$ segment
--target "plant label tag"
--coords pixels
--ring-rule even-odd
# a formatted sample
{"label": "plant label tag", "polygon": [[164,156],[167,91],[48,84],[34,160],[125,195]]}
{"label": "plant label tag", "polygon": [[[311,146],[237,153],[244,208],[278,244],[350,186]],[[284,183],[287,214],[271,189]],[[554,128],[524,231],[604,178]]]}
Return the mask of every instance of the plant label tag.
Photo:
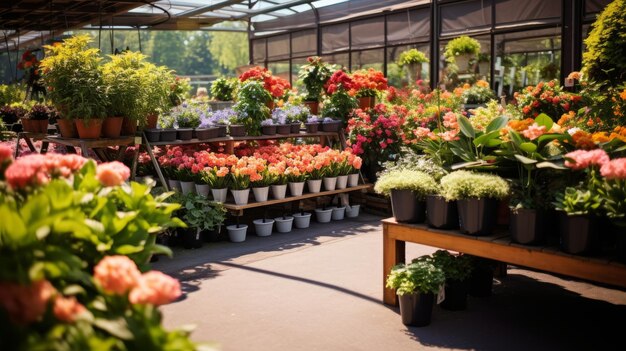
{"label": "plant label tag", "polygon": [[574,85],[574,79],[569,78],[571,79],[566,78],[564,82],[564,86],[567,87],[573,87]]}
{"label": "plant label tag", "polygon": [[439,304],[445,300],[445,290],[444,285],[441,285],[438,292],[437,297],[437,302],[435,303]]}
{"label": "plant label tag", "polygon": [[142,137],[136,136],[134,139],[134,143],[137,145],[139,145],[143,144],[142,141]]}

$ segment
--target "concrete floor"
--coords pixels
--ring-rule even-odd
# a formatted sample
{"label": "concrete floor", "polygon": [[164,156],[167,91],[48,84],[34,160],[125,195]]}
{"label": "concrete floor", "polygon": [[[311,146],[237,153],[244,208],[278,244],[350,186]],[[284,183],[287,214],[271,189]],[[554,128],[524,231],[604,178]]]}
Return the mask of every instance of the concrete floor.
{"label": "concrete floor", "polygon": [[[495,284],[493,296],[486,298],[470,298],[468,310],[452,312],[434,306],[432,325],[421,328],[406,327],[401,322],[398,309],[382,305],[382,247],[380,217],[362,214],[358,219],[322,224],[315,223],[309,228],[263,238],[249,235],[246,241],[238,244],[226,242],[206,244],[199,250],[176,250],[174,259],[161,259],[152,266],[181,279],[185,295],[178,301],[163,307],[165,326],[171,328],[192,324],[197,326],[192,336],[194,340],[217,342],[221,350],[441,350],[624,350],[626,346],[622,333],[626,324],[626,292],[509,266],[508,276]],[[407,259],[434,252],[435,248],[407,243]]]}

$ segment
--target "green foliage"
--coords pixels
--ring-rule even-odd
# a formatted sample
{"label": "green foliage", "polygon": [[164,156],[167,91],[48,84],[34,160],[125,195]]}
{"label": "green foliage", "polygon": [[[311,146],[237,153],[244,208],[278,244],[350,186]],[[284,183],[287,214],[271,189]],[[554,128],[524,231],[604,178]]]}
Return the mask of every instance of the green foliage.
{"label": "green foliage", "polygon": [[324,100],[324,104],[321,112],[322,116],[327,117],[331,117],[343,121],[347,121],[348,117],[352,110],[358,107],[358,102],[356,98],[352,96],[346,91],[342,89],[338,89],[337,91],[332,94],[329,98]]}
{"label": "green foliage", "polygon": [[411,64],[416,64],[425,63],[429,62],[429,60],[424,53],[414,48],[402,52],[399,56],[397,63],[400,67]]}
{"label": "green foliage", "polygon": [[600,195],[589,189],[579,189],[571,187],[567,187],[564,192],[557,195],[554,205],[557,210],[565,211],[569,215],[583,215],[592,214],[598,212],[602,205],[602,199]]}
{"label": "green foliage", "polygon": [[501,144],[500,133],[501,129],[507,125],[508,118],[504,116],[498,117],[491,121],[484,130],[477,130],[466,116],[457,116],[457,120],[461,131],[459,139],[449,142],[450,150],[453,154],[465,162],[460,164],[453,165],[451,169],[457,169],[469,167],[481,167],[485,169],[490,169],[495,168],[496,156],[491,152]]}
{"label": "green foliage", "polygon": [[496,98],[494,91],[491,88],[477,85],[473,85],[473,86],[465,90],[462,94],[462,98],[465,104],[482,104],[488,102],[488,101]]}
{"label": "green foliage", "polygon": [[26,94],[24,86],[17,84],[12,84],[8,85],[2,84],[0,87],[0,107],[5,105],[9,105],[15,102],[19,102],[24,101]]}
{"label": "green foliage", "polygon": [[449,201],[461,199],[476,198],[490,198],[501,199],[509,195],[509,185],[506,180],[496,175],[490,174],[483,174],[460,170],[453,172],[445,176],[441,179],[442,195]]}
{"label": "green foliage", "polygon": [[385,162],[383,166],[386,172],[405,170],[410,170],[422,172],[427,174],[434,178],[435,181],[439,181],[442,177],[448,173],[444,168],[439,165],[426,155],[418,154],[411,149],[403,148],[401,151],[402,156],[397,159],[398,160]]}
{"label": "green foliage", "polygon": [[380,176],[377,181],[374,188],[376,192],[388,195],[390,194],[391,190],[413,190],[420,198],[424,198],[426,195],[435,194],[438,190],[437,184],[433,177],[423,172],[411,170],[393,170],[385,173]]}
{"label": "green foliage", "polygon": [[477,40],[467,36],[461,36],[448,42],[445,48],[444,54],[446,58],[449,62],[454,62],[454,57],[466,54],[471,55],[477,55],[480,51],[481,45]]}
{"label": "green foliage", "polygon": [[153,113],[162,113],[169,110],[173,106],[171,98],[172,87],[175,83],[175,79],[174,72],[163,66],[157,66],[151,63],[145,62],[137,72],[143,77],[144,99],[141,108],[143,118],[139,119],[140,123],[145,123],[147,115]]}
{"label": "green foliage", "polygon": [[111,116],[123,116],[134,120],[138,120],[145,117],[146,111],[142,109],[142,101],[149,97],[146,96],[148,88],[145,80],[141,73],[141,69],[146,63],[146,56],[138,52],[127,51],[117,55],[109,55],[110,60],[102,65],[104,83],[106,84],[107,94],[109,100],[108,111]]}
{"label": "green foliage", "polygon": [[308,58],[308,64],[302,65],[299,70],[298,77],[299,81],[305,85],[307,93],[305,100],[308,101],[318,101],[320,99],[326,83],[330,78],[337,67],[324,62],[321,57],[314,56]]}
{"label": "green foliage", "polygon": [[237,98],[237,102],[233,108],[238,114],[236,123],[245,125],[248,135],[260,135],[261,133],[260,128],[261,122],[270,117],[270,110],[265,103],[272,100],[270,93],[264,89],[263,84],[259,81],[250,79],[244,83],[238,91]]}
{"label": "green foliage", "polygon": [[183,219],[188,226],[192,228],[197,228],[200,230],[213,230],[222,225],[226,217],[226,210],[221,203],[209,201],[207,198],[201,195],[193,193],[190,193],[182,197],[182,203]]}
{"label": "green foliage", "polygon": [[238,82],[238,78],[226,78],[222,77],[217,79],[212,83],[210,91],[213,99],[220,101],[229,101],[233,100],[233,94],[237,88]]}
{"label": "green foliage", "polygon": [[612,86],[623,83],[626,78],[626,18],[624,15],[626,12],[626,0],[615,0],[608,5],[604,9],[593,24],[592,29],[585,41],[586,50],[583,54],[583,68],[582,72],[592,81],[600,83],[605,82]]}
{"label": "green foliage", "polygon": [[445,277],[443,271],[429,262],[421,261],[417,261],[407,265],[401,264],[394,266],[387,277],[386,284],[386,288],[396,289],[396,294],[401,295],[415,293],[437,293],[445,281]]}
{"label": "green foliage", "polygon": [[435,267],[440,268],[443,272],[446,280],[464,281],[470,277],[473,269],[473,261],[471,255],[457,254],[453,254],[446,250],[438,250],[430,256],[423,256],[414,260],[415,261],[426,261],[432,263]]}

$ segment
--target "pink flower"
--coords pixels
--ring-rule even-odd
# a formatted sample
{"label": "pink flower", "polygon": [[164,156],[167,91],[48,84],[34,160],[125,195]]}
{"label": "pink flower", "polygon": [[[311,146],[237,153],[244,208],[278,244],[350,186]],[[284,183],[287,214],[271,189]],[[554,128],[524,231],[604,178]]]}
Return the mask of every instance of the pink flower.
{"label": "pink flower", "polygon": [[114,162],[105,163],[98,165],[96,177],[100,181],[102,185],[107,186],[116,186],[120,185],[130,177],[130,172],[129,168],[122,163],[118,161],[112,161]]}
{"label": "pink flower", "polygon": [[151,271],[142,275],[137,286],[129,293],[129,301],[134,304],[148,304],[159,305],[166,304],[173,301],[181,295],[180,283],[176,279],[157,271]]}
{"label": "pink flower", "polygon": [[604,150],[600,149],[596,149],[591,151],[581,150],[577,150],[569,153],[565,155],[565,157],[573,160],[573,162],[566,160],[564,165],[575,170],[579,170],[587,168],[594,165],[601,166],[608,162],[609,162],[609,157]]}
{"label": "pink flower", "polygon": [[536,123],[534,123],[526,129],[522,131],[523,136],[530,140],[534,140],[546,133],[546,127],[544,126],[540,126]]}
{"label": "pink flower", "polygon": [[12,158],[13,151],[12,150],[9,146],[4,144],[0,144],[0,163],[1,165],[4,161],[9,160]]}
{"label": "pink flower", "polygon": [[602,176],[608,179],[626,179],[626,158],[619,158],[607,162],[603,164],[600,170]]}
{"label": "pink flower", "polygon": [[136,286],[141,276],[141,274],[136,265],[128,256],[117,255],[115,256],[108,256],[102,259],[94,268],[94,279],[106,292],[117,294],[123,294]]}
{"label": "pink flower", "polygon": [[10,319],[17,324],[24,325],[36,321],[44,314],[49,300],[55,293],[55,289],[47,280],[41,280],[28,285],[22,285],[14,283],[4,282],[0,283],[0,307],[4,309],[8,314]]}
{"label": "pink flower", "polygon": [[86,308],[81,304],[77,301],[75,297],[66,297],[58,296],[55,300],[53,310],[55,317],[59,320],[65,322],[70,323],[74,322],[77,316],[85,312]]}

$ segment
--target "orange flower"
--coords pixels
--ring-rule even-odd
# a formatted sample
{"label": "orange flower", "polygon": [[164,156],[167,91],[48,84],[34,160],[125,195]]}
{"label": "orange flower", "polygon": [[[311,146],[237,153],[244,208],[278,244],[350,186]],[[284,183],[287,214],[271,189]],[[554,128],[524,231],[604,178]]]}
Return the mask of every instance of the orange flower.
{"label": "orange flower", "polygon": [[140,273],[136,265],[131,259],[126,256],[118,255],[113,256],[107,256],[100,261],[94,268],[94,279],[106,292],[117,294],[125,294],[127,291],[136,286],[140,277]]}
{"label": "orange flower", "polygon": [[16,324],[25,325],[39,319],[45,312],[49,299],[54,295],[56,291],[52,285],[47,280],[41,280],[28,285],[23,285],[7,282],[0,283],[0,305],[8,314],[10,319]]}
{"label": "orange flower", "polygon": [[129,168],[122,163],[118,161],[112,161],[114,162],[105,163],[98,165],[97,169],[96,176],[102,185],[107,186],[119,186],[130,177],[130,172]]}
{"label": "orange flower", "polygon": [[134,304],[146,304],[161,305],[169,303],[173,301],[181,295],[180,283],[175,279],[167,275],[157,271],[151,271],[142,275],[139,280],[138,285],[129,293],[129,301]]}
{"label": "orange flower", "polygon": [[620,96],[622,100],[626,100],[626,89],[624,89],[620,94]]}
{"label": "orange flower", "polygon": [[68,297],[58,296],[55,300],[53,310],[55,317],[61,321],[65,322],[70,323],[74,322],[77,316],[85,312],[86,308],[81,304],[77,301],[75,297]]}

